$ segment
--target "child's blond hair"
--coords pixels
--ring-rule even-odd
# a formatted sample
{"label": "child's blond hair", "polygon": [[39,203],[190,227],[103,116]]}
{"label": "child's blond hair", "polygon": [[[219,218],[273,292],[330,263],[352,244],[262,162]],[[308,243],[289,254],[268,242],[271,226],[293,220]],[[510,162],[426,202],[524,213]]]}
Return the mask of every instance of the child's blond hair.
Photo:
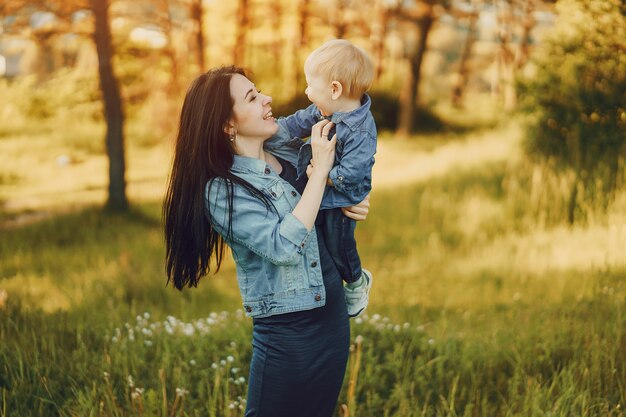
{"label": "child's blond hair", "polygon": [[350,98],[360,98],[364,93],[368,91],[373,81],[374,75],[374,67],[369,57],[365,51],[359,47],[346,40],[340,39],[334,39],[327,42],[312,52],[307,58],[305,62],[305,66],[309,66],[314,72],[326,78],[328,82],[337,81],[341,83],[343,88],[343,92]]}

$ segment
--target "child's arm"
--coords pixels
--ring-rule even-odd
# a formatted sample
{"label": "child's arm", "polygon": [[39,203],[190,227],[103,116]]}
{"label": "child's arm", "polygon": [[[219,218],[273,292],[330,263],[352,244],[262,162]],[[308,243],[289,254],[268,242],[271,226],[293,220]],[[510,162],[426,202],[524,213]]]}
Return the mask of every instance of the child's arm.
{"label": "child's arm", "polygon": [[279,126],[278,132],[265,142],[265,146],[271,148],[279,148],[285,146],[292,148],[299,149],[304,142],[303,139],[308,138],[311,134],[311,130],[314,124],[320,121],[321,114],[315,105],[312,104],[305,109],[299,110],[295,113],[289,116],[277,119],[277,123]]}
{"label": "child's arm", "polygon": [[297,137],[302,138],[306,138],[310,136],[313,125],[320,121],[321,114],[318,108],[313,104],[305,109],[299,110],[293,114],[284,118],[280,118],[277,122],[282,128],[286,130],[291,138]]}

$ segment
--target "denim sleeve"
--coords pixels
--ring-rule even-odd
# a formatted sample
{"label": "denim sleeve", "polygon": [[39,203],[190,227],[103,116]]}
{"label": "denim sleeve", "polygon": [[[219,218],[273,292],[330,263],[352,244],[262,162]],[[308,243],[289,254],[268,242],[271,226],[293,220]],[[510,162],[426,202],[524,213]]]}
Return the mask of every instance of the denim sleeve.
{"label": "denim sleeve", "polygon": [[308,138],[311,134],[312,126],[320,120],[321,114],[318,108],[313,104],[305,109],[299,110],[292,115],[282,118],[278,120],[279,125],[284,126],[284,128],[287,132],[290,138],[298,137],[301,138]]}
{"label": "denim sleeve", "polygon": [[246,247],[251,251],[275,265],[297,265],[301,260],[301,256],[311,233],[292,213],[288,213],[281,219],[273,208],[267,208],[263,202],[239,186],[234,185],[233,217],[231,234],[227,237],[229,200],[226,196],[226,186],[223,180],[215,180],[207,184],[206,199],[210,222],[229,244],[235,242]]}
{"label": "denim sleeve", "polygon": [[277,123],[279,127],[278,131],[274,135],[264,142],[264,147],[267,149],[277,149],[288,148],[297,150],[301,147],[304,142],[300,137],[296,136],[291,136],[285,122],[285,119],[278,119]]}
{"label": "denim sleeve", "polygon": [[376,137],[367,132],[362,132],[356,131],[349,137],[344,139],[343,152],[338,164],[333,167],[329,173],[329,177],[333,184],[334,189],[344,194],[348,194],[350,190],[355,189],[367,176],[371,176],[371,172],[374,162],[374,155],[376,151]]}

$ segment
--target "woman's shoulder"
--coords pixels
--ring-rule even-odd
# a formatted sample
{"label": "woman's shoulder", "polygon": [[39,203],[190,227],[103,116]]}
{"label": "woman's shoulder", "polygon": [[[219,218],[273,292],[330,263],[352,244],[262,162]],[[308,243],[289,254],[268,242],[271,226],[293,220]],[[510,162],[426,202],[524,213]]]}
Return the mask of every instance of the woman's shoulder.
{"label": "woman's shoulder", "polygon": [[205,200],[209,203],[223,202],[227,199],[240,199],[242,198],[247,199],[252,196],[251,188],[262,190],[265,187],[255,178],[250,178],[255,176],[236,175],[236,178],[215,177],[207,181],[204,192],[205,194]]}

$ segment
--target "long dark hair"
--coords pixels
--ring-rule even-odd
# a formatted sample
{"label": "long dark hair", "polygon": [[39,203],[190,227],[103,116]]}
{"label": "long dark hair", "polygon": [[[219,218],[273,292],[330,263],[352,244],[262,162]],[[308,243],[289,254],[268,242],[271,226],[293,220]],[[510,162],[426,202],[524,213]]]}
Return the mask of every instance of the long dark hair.
{"label": "long dark hair", "polygon": [[230,172],[235,152],[233,144],[225,130],[228,122],[232,117],[234,101],[230,92],[230,80],[234,74],[247,75],[244,69],[233,66],[212,69],[196,78],[187,91],[182,108],[172,167],[163,206],[163,216],[166,250],[166,262],[167,284],[171,280],[176,288],[181,290],[186,286],[195,287],[201,277],[209,273],[211,257],[215,257],[217,273],[223,259],[225,240],[212,226],[207,218],[203,191],[211,179],[220,177],[226,180],[229,209],[226,238],[228,239],[232,228],[233,194],[233,184],[241,185],[250,193],[264,201],[268,199],[250,184]]}

